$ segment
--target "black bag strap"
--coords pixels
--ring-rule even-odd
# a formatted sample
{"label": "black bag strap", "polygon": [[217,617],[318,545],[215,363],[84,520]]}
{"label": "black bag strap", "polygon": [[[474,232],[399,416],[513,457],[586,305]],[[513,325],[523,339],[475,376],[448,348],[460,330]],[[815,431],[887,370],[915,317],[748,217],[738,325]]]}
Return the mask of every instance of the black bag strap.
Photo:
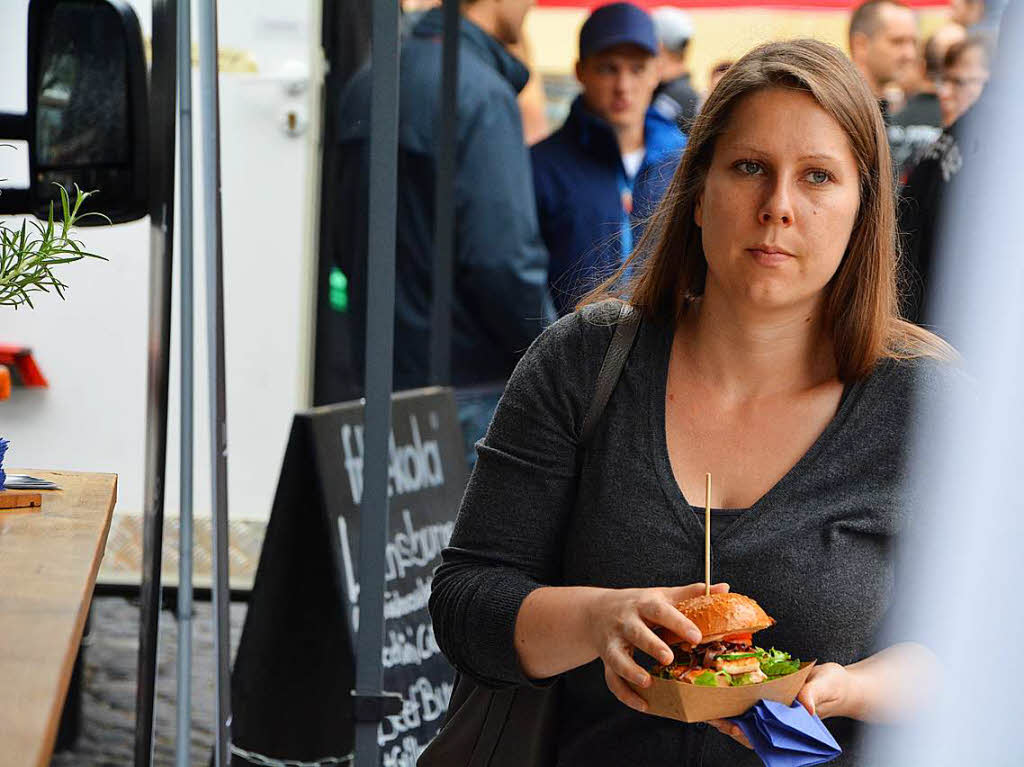
{"label": "black bag strap", "polygon": [[580,445],[584,447],[588,444],[620,377],[633,345],[640,323],[640,315],[628,304],[623,303],[620,307],[613,335],[605,354],[598,376],[593,396],[582,427]]}

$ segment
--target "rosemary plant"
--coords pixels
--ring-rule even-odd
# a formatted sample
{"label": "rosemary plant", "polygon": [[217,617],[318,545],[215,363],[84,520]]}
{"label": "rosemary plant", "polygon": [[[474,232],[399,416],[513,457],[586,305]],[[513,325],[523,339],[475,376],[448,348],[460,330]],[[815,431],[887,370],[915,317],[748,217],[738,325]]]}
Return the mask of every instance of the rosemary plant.
{"label": "rosemary plant", "polygon": [[67,286],[54,272],[55,268],[86,258],[108,259],[83,249],[83,244],[73,236],[72,228],[84,219],[92,216],[107,217],[95,212],[80,213],[81,206],[92,193],[83,191],[76,185],[73,205],[66,189],[57,183],[60,192],[61,216],[55,221],[54,202],[50,203],[47,221],[25,220],[19,229],[12,229],[0,221],[0,306],[19,306],[23,304],[33,307],[31,293],[54,291],[62,300]]}

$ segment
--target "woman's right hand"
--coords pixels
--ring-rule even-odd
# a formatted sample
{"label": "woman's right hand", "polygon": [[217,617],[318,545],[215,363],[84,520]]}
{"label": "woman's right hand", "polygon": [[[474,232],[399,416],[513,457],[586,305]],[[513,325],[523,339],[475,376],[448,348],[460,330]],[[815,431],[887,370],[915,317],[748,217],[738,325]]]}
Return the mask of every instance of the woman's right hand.
{"label": "woman's right hand", "polygon": [[[606,590],[589,608],[586,622],[589,641],[604,665],[606,682],[609,689],[621,702],[641,712],[646,711],[646,703],[626,682],[645,688],[652,682],[650,676],[633,658],[633,649],[639,649],[664,665],[671,663],[674,655],[668,644],[655,633],[655,628],[660,627],[696,645],[701,639],[701,631],[675,608],[676,603],[704,594],[705,584],[699,583],[686,586]],[[712,586],[712,593],[729,591],[728,584],[720,583]]]}

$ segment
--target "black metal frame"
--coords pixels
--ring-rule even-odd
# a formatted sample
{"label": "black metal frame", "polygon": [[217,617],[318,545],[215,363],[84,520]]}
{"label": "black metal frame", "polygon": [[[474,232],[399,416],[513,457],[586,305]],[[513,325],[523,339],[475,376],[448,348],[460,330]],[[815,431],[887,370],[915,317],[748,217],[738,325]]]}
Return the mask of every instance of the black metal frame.
{"label": "black metal frame", "polygon": [[[360,623],[356,651],[356,689],[353,693],[356,715],[356,763],[361,767],[379,764],[376,730],[380,720],[396,704],[395,698],[382,691],[380,647],[383,631],[384,550],[387,537],[387,445],[391,427],[390,402],[394,337],[395,221],[397,198],[399,66],[398,8],[388,0],[372,0],[372,67],[368,264],[366,349],[374,348],[377,365],[366,365],[365,380],[325,385],[325,373],[332,351],[326,343],[345,343],[351,337],[329,331],[343,324],[331,314],[328,301],[328,280],[334,236],[331,212],[345,201],[337,199],[334,183],[337,155],[335,139],[337,99],[347,79],[361,66],[367,53],[366,18],[368,0],[349,0],[356,22],[339,34],[340,5],[323,4],[324,46],[331,72],[325,84],[317,294],[314,403],[327,404],[326,392],[350,388],[353,399],[360,391],[366,394],[364,481],[360,543]],[[456,108],[458,58],[459,0],[444,0],[443,72],[440,87],[442,119],[436,186],[435,255],[430,374],[432,383],[447,384],[451,376],[451,310],[454,281],[455,224]]]}
{"label": "black metal frame", "polygon": [[388,710],[389,700],[382,692],[382,659],[385,558],[389,516],[388,465],[393,367],[399,94],[399,5],[391,0],[373,0],[371,82],[368,277],[366,348],[377,350],[378,363],[365,365],[365,449],[363,465],[364,489],[360,511],[359,572],[359,624],[356,645],[356,688],[353,692],[356,717],[355,759],[357,767],[370,767],[379,764],[378,726]]}
{"label": "black metal frame", "polygon": [[146,436],[143,538],[143,561],[134,754],[134,767],[147,767],[152,763],[153,729],[159,611],[161,603],[161,573],[167,438],[168,395],[170,350],[174,216],[174,157],[175,141],[177,0],[154,0],[152,8],[153,52],[149,117],[152,123],[149,200],[150,224],[150,266]]}

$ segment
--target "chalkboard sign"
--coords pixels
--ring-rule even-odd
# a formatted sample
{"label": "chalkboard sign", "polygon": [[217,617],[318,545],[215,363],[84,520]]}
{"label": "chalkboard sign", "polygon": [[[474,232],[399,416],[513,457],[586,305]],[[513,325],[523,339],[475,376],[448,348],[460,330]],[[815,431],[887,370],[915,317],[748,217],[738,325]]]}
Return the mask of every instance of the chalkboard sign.
{"label": "chalkboard sign", "polygon": [[[359,504],[362,496],[363,406],[357,402],[313,409],[295,417],[232,676],[233,743],[241,749],[280,759],[312,760],[349,754],[355,741],[350,692],[354,685],[354,648],[358,619]],[[427,609],[432,574],[450,537],[466,479],[465,456],[452,390],[432,388],[394,395],[389,473],[390,519],[386,551],[385,638],[382,649],[383,689],[403,695],[403,712],[386,718],[379,730],[383,766],[410,767],[442,723],[455,675],[437,646]],[[237,757],[237,764],[256,764]]]}

